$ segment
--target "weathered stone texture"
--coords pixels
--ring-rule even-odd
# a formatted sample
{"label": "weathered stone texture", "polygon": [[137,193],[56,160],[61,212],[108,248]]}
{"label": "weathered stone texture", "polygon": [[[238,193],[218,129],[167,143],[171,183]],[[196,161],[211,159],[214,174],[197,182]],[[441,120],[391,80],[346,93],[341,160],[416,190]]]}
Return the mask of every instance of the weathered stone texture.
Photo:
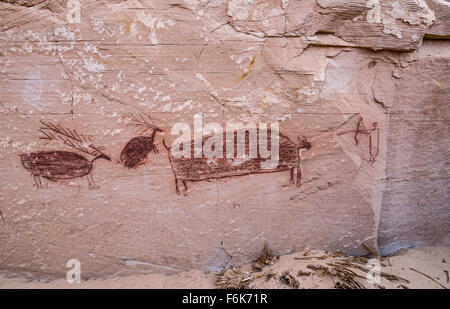
{"label": "weathered stone texture", "polygon": [[[426,244],[449,244],[448,139],[449,32],[448,3],[440,0],[388,1],[199,0],[105,1],[81,0],[78,23],[75,1],[0,1],[0,209],[0,269],[8,274],[47,277],[64,277],[67,259],[80,259],[84,278],[143,272],[174,272],[191,268],[214,269],[247,262],[257,257],[265,241],[277,255],[307,248],[318,248],[355,254],[365,253],[362,242],[386,252],[402,247]],[[175,194],[174,176],[163,141],[170,143],[177,137],[170,132],[174,123],[185,122],[193,126],[193,116],[202,112],[204,124],[215,122],[225,127],[227,122],[279,122],[281,131],[295,141],[304,134],[312,144],[312,150],[302,152],[303,186],[291,185],[288,171],[188,183],[188,197]],[[95,160],[92,175],[99,189],[89,190],[85,177],[54,182],[43,179],[47,188],[35,189],[32,175],[22,165],[19,155],[43,150],[72,151],[60,143],[39,139],[40,120],[62,125],[89,135],[113,160]],[[155,136],[159,153],[150,153],[147,162],[136,169],[126,169],[119,163],[121,150],[130,139],[141,134],[122,116],[141,113],[148,114],[163,132]],[[355,131],[360,121],[364,130],[379,128],[379,138],[361,132],[355,144]]]}
{"label": "weathered stone texture", "polygon": [[379,235],[379,243],[384,253],[391,253],[400,248],[436,244],[450,244],[450,216],[449,201],[450,191],[449,172],[450,114],[449,110],[450,96],[448,82],[450,78],[449,59],[450,54],[447,42],[435,42],[427,41],[411,57],[405,64],[394,95],[395,104],[390,111],[390,119],[387,155],[386,188],[383,197]]}

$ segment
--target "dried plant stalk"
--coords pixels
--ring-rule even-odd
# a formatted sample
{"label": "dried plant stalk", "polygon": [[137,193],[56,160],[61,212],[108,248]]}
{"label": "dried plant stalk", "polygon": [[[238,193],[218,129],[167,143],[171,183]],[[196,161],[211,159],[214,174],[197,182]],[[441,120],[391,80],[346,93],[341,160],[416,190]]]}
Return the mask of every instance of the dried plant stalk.
{"label": "dried plant stalk", "polygon": [[252,282],[260,277],[272,275],[268,272],[252,275],[248,272],[244,272],[237,268],[231,268],[226,270],[222,271],[217,274],[216,282],[216,286],[222,289],[247,289]]}
{"label": "dried plant stalk", "polygon": [[154,124],[152,119],[149,115],[141,114],[137,115],[127,114],[124,116],[129,119],[130,119],[132,125],[141,130],[143,134],[144,133],[150,130],[162,131],[155,125]]}
{"label": "dried plant stalk", "polygon": [[330,258],[341,257],[342,255],[341,251],[336,253],[327,255],[317,256],[302,257],[298,258],[293,258],[296,260],[310,260],[314,259],[319,260],[324,260]]}
{"label": "dried plant stalk", "polygon": [[449,289],[434,279],[430,276],[424,273],[413,268],[411,268],[409,269],[424,276],[428,278],[439,285],[444,289]]}
{"label": "dried plant stalk", "polygon": [[267,242],[266,242],[260,255],[258,258],[252,265],[253,270],[257,271],[261,271],[265,266],[274,264],[275,262],[279,260],[279,256],[274,256],[269,250]]}
{"label": "dried plant stalk", "polygon": [[378,254],[379,253],[364,243],[361,244],[370,252],[374,255],[376,256],[379,261],[383,261],[383,258]]}
{"label": "dried plant stalk", "polygon": [[73,148],[82,152],[90,155],[96,157],[100,155],[106,155],[103,153],[104,147],[98,147],[93,144],[91,136],[85,135],[80,133],[74,129],[65,128],[60,125],[47,122],[41,120],[42,127],[38,130],[45,135],[40,138],[41,139],[58,141],[67,146]]}

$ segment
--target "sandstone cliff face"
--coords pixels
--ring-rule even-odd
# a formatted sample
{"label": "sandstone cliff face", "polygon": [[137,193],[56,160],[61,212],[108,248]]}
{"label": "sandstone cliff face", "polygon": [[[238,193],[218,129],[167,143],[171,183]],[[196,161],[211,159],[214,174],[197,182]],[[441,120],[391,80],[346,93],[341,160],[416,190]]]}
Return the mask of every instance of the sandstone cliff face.
{"label": "sandstone cliff face", "polygon": [[[245,263],[257,257],[265,241],[279,255],[307,248],[318,248],[363,255],[363,242],[386,253],[405,247],[433,244],[450,245],[449,169],[449,66],[450,4],[443,0],[390,1],[276,0],[254,1],[250,0],[54,1],[7,1],[0,1],[0,168],[2,175],[0,182],[0,267],[5,273],[45,277],[64,277],[68,259],[79,259],[83,278],[147,272],[174,272],[193,268],[214,269]],[[202,114],[203,125],[214,122],[225,128],[228,122],[278,122],[282,133],[294,141],[305,135],[313,148],[302,151],[302,187],[290,184],[288,171],[188,182],[187,196],[176,195],[175,176],[163,140],[170,145],[176,138],[171,129],[178,123],[194,124],[194,115]],[[95,160],[90,176],[54,181],[42,179],[44,188],[35,188],[32,174],[23,166],[20,155],[43,151],[73,151],[60,141],[41,139],[43,122],[77,130],[102,147],[111,160]],[[121,151],[131,138],[146,134],[132,126],[126,114],[146,114],[161,131],[154,138],[159,153],[151,151],[145,164],[129,170],[120,163]]]}
{"label": "sandstone cliff face", "polygon": [[450,239],[449,212],[449,184],[448,179],[449,165],[449,111],[448,106],[450,98],[448,85],[443,85],[450,77],[448,57],[450,55],[447,42],[425,41],[417,51],[410,55],[402,70],[402,76],[393,95],[395,102],[390,112],[387,158],[386,180],[387,184],[383,197],[379,235],[379,241],[382,251],[387,254],[404,247],[422,246],[426,244],[448,244]]}

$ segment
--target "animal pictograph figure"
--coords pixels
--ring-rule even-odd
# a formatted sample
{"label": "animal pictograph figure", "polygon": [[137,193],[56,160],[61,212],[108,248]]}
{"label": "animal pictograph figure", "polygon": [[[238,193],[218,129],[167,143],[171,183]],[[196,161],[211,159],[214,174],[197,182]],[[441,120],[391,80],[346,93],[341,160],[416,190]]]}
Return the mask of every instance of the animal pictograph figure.
{"label": "animal pictograph figure", "polygon": [[149,135],[143,135],[132,138],[124,147],[121,152],[120,157],[120,162],[126,167],[131,169],[139,167],[141,165],[146,163],[149,153],[153,152],[158,153],[158,150],[154,143],[156,133],[162,131],[154,125],[153,125],[150,117],[142,115],[138,117],[132,115],[128,115],[132,122],[137,128],[142,130],[142,133],[150,132]]}
{"label": "animal pictograph figure", "polygon": [[103,159],[111,161],[110,157],[103,153],[104,147],[97,147],[93,144],[90,136],[84,135],[75,130],[66,128],[47,122],[41,121],[42,126],[39,130],[43,135],[42,139],[58,141],[67,146],[93,157],[93,159],[89,160],[80,154],[74,152],[62,151],[43,151],[20,155],[21,161],[24,168],[31,172],[37,188],[43,188],[41,177],[51,181],[55,181],[66,179],[72,179],[86,176],[89,184],[89,189],[95,189],[100,187],[95,185],[92,174],[93,164],[97,159]]}
{"label": "animal pictograph figure", "polygon": [[[360,134],[367,135],[369,140],[369,162],[373,165],[376,161],[376,159],[379,153],[379,128],[377,122],[373,122],[371,127],[368,129],[366,129],[362,116],[358,121],[357,125],[355,130],[347,131],[339,133],[338,135],[341,135],[349,133],[354,133],[354,137],[355,145],[358,146],[360,142]],[[374,141],[375,138],[375,143]]]}
{"label": "animal pictograph figure", "polygon": [[[187,196],[187,182],[190,181],[194,182],[222,178],[248,175],[253,174],[278,172],[290,170],[290,179],[291,183],[301,187],[302,174],[301,165],[301,151],[305,149],[308,150],[312,147],[305,137],[299,138],[296,144],[285,135],[279,132],[279,157],[278,166],[272,169],[261,169],[261,162],[265,160],[258,154],[256,158],[250,158],[242,162],[237,162],[226,157],[226,133],[223,133],[224,151],[223,158],[208,159],[203,154],[202,158],[194,158],[194,149],[195,141],[191,139],[191,149],[192,153],[190,158],[176,158],[171,154],[171,149],[163,138],[163,144],[167,151],[172,169],[175,177],[175,185],[176,193],[180,195],[180,187],[184,196]],[[249,131],[245,132],[245,144],[246,154],[249,150]],[[271,131],[267,130],[267,144],[271,145]],[[237,132],[235,132],[234,140],[236,152],[237,141]],[[205,136],[202,140],[202,148],[209,136]],[[257,129],[257,135],[259,141],[259,129]]]}
{"label": "animal pictograph figure", "polygon": [[[261,169],[261,162],[265,160],[259,155],[255,158],[250,158],[241,163],[236,160],[231,160],[226,157],[226,133],[223,133],[222,139],[224,144],[223,147],[224,151],[223,158],[214,158],[214,163],[203,155],[202,158],[194,158],[195,140],[191,140],[191,156],[188,158],[175,158],[171,152],[171,148],[166,143],[164,139],[162,140],[163,144],[167,151],[169,160],[175,177],[175,188],[177,194],[187,195],[187,181],[199,181],[261,173],[266,173],[290,170],[291,183],[301,186],[302,172],[300,163],[301,161],[301,151],[305,149],[310,149],[311,145],[305,137],[299,138],[297,143],[292,142],[286,135],[279,133],[279,165],[272,169]],[[120,161],[126,168],[134,169],[148,162],[148,157],[151,152],[159,153],[155,141],[156,134],[162,131],[153,122],[150,116],[141,115],[137,116],[127,115],[133,125],[145,133],[148,132],[148,135],[143,135],[132,138],[124,147],[121,152]],[[245,144],[246,154],[249,150],[249,132],[245,132]],[[267,130],[267,144],[271,144],[271,131]],[[234,132],[234,145],[236,151],[237,147],[237,132]],[[202,138],[202,148],[206,141],[211,136],[206,136]],[[256,133],[259,140],[259,128]]]}

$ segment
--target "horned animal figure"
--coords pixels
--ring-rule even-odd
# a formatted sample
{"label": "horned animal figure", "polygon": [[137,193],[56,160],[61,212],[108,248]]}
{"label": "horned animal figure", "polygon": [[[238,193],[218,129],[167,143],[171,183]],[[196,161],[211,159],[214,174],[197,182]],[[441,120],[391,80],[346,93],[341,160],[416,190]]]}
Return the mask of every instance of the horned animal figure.
{"label": "horned animal figure", "polygon": [[[261,168],[261,162],[266,161],[259,155],[255,158],[251,158],[241,162],[234,160],[230,161],[226,156],[226,133],[223,133],[224,151],[223,158],[214,158],[212,161],[203,155],[202,158],[195,158],[194,153],[195,140],[191,140],[191,156],[188,158],[175,158],[172,153],[170,148],[163,138],[163,144],[167,151],[169,160],[175,177],[175,187],[177,194],[180,194],[180,188],[182,188],[183,195],[187,196],[187,181],[198,181],[229,177],[261,173],[280,172],[278,171],[290,170],[291,179],[291,183],[296,183],[299,187],[301,184],[302,173],[300,164],[301,158],[301,151],[304,149],[310,149],[311,145],[305,137],[299,138],[297,143],[292,142],[286,135],[279,133],[279,158],[277,167],[266,169]],[[155,143],[155,138],[157,133],[162,132],[152,121],[150,117],[142,115],[138,117],[130,115],[128,115],[134,125],[144,132],[149,132],[149,134],[135,137],[128,141],[121,152],[120,160],[123,165],[128,168],[136,168],[146,163],[151,152],[158,153]],[[247,153],[249,150],[249,132],[245,131],[245,147]],[[271,132],[269,129],[266,134],[268,139],[266,143],[271,144]],[[211,136],[206,136],[202,138],[202,150],[206,140]],[[234,140],[237,141],[237,132],[234,132]],[[259,140],[259,130],[258,128],[256,134]]]}
{"label": "horned animal figure", "polygon": [[131,118],[132,122],[135,126],[143,131],[142,133],[151,132],[149,135],[143,135],[132,138],[125,146],[121,152],[120,161],[125,167],[130,168],[136,168],[141,165],[145,163],[150,152],[158,153],[157,148],[154,143],[156,133],[162,131],[151,123],[151,118],[148,116],[141,115],[140,118],[132,115],[128,115],[129,118]]}
{"label": "horned animal figure", "polygon": [[[299,138],[297,144],[290,140],[286,135],[279,133],[279,158],[278,165],[270,169],[261,169],[261,162],[266,160],[261,157],[259,152],[256,158],[249,158],[240,163],[239,160],[231,160],[226,157],[226,133],[223,133],[222,139],[224,143],[223,147],[224,153],[222,158],[207,159],[203,154],[202,158],[195,158],[193,153],[195,144],[195,140],[191,140],[191,158],[175,158],[172,153],[170,148],[163,138],[163,144],[167,151],[171,165],[175,178],[175,185],[176,193],[180,195],[180,188],[182,188],[183,195],[187,196],[187,181],[199,181],[222,178],[262,173],[280,172],[281,171],[290,170],[290,180],[292,184],[296,183],[297,186],[301,186],[302,173],[301,166],[301,151],[304,149],[311,150],[311,145],[305,137]],[[245,148],[247,154],[249,149],[249,131],[245,132]],[[271,132],[269,129],[266,134],[268,139],[267,144],[270,145],[271,141]],[[202,138],[202,148],[205,142],[209,137]],[[258,128],[256,133],[259,141],[260,136]],[[237,141],[237,133],[236,131],[234,141]]]}
{"label": "horned animal figure", "polygon": [[22,164],[24,168],[31,172],[37,188],[43,188],[41,177],[51,181],[56,181],[64,179],[71,179],[86,176],[90,189],[95,189],[99,187],[94,184],[92,174],[93,166],[93,162],[99,159],[103,159],[111,161],[110,157],[103,153],[104,147],[97,147],[93,144],[90,136],[83,135],[77,131],[47,122],[41,121],[42,127],[38,130],[45,135],[41,139],[58,141],[67,146],[94,157],[91,161],[77,153],[65,151],[43,151],[20,155]]}

